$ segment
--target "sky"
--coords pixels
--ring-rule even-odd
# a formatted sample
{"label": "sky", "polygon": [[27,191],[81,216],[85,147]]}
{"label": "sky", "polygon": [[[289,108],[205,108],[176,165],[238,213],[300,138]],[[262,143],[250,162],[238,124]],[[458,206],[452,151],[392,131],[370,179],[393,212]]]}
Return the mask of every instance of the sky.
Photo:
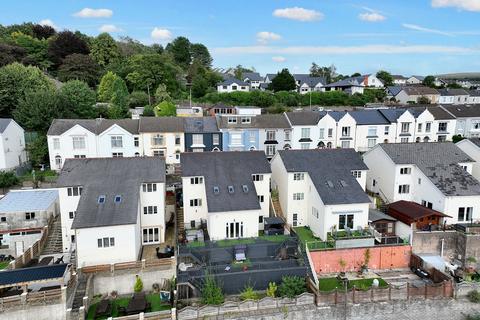
{"label": "sky", "polygon": [[68,29],[80,31],[90,35],[96,35],[103,31],[109,32],[113,37],[129,36],[146,44],[159,43],[164,45],[177,36],[185,36],[193,42],[206,44],[214,58],[213,67],[226,68],[240,64],[246,67],[253,67],[262,74],[275,72],[285,67],[296,73],[307,72],[313,61],[322,66],[334,65],[341,74],[370,73],[383,69],[395,74],[414,75],[438,74],[453,72],[480,72],[480,0],[308,0],[295,1],[285,0],[174,0],[56,0],[2,0],[0,11],[0,23],[4,25],[29,21],[52,25],[58,30]]}

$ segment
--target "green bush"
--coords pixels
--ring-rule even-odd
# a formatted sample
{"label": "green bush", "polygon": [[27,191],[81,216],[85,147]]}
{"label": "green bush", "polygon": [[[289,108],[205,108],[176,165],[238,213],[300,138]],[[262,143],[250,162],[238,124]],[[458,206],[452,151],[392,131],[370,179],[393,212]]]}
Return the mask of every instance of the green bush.
{"label": "green bush", "polygon": [[273,298],[277,295],[276,294],[278,288],[275,282],[270,282],[268,287],[266,291],[266,295]]}
{"label": "green bush", "polygon": [[282,278],[282,282],[278,288],[279,296],[293,298],[298,295],[301,294],[306,291],[306,286],[305,279],[301,277],[295,276],[285,276],[283,277]]}
{"label": "green bush", "polygon": [[201,289],[201,300],[203,304],[212,305],[221,305],[224,301],[224,296],[221,288],[215,280],[212,275],[206,275],[203,286]]}
{"label": "green bush", "polygon": [[477,291],[477,290],[473,290],[469,292],[467,296],[470,302],[476,303],[480,303],[480,292]]}
{"label": "green bush", "polygon": [[240,294],[241,301],[242,300],[256,300],[259,298],[258,294],[254,291],[253,286],[249,285],[248,284]]}
{"label": "green bush", "polygon": [[142,291],[143,289],[143,283],[140,277],[137,274],[136,279],[134,286],[134,292],[136,292],[137,293]]}

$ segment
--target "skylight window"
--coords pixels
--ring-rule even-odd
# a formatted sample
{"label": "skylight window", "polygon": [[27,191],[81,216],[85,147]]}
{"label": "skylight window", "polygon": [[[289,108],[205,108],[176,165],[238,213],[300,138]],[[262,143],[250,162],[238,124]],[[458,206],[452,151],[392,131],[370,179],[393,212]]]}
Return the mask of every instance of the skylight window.
{"label": "skylight window", "polygon": [[228,186],[228,191],[230,194],[234,193],[234,187],[232,186]]}
{"label": "skylight window", "polygon": [[244,193],[248,193],[249,190],[247,185],[242,185],[242,188]]}
{"label": "skylight window", "polygon": [[105,195],[100,195],[98,199],[98,203],[101,204],[105,203]]}
{"label": "skylight window", "polygon": [[115,204],[116,203],[120,203],[122,199],[121,195],[116,195],[114,199]]}
{"label": "skylight window", "polygon": [[218,186],[214,186],[213,189],[214,194],[219,194],[219,190],[220,191]]}
{"label": "skylight window", "polygon": [[332,182],[333,181],[327,180],[326,183],[327,186],[331,188],[335,187],[334,186]]}

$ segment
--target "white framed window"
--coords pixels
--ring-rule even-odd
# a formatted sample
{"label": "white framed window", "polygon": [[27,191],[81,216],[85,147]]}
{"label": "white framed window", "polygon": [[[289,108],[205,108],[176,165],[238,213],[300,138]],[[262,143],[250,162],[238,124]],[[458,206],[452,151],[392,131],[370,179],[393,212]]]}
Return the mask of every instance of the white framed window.
{"label": "white framed window", "polygon": [[473,207],[459,207],[458,212],[458,221],[471,221],[473,216]]}
{"label": "white framed window", "polygon": [[384,135],[388,135],[389,133],[389,129],[390,127],[389,126],[385,126],[384,129]]}
{"label": "white framed window", "polygon": [[447,130],[447,122],[442,122],[438,123],[438,132],[446,132]]}
{"label": "white framed window", "polygon": [[312,207],[312,215],[316,218],[318,219],[319,217],[319,213],[318,209],[317,209],[314,207]]}
{"label": "white framed window", "polygon": [[359,178],[361,178],[362,174],[362,172],[358,170],[353,170],[352,173],[353,176],[358,179]]}
{"label": "white framed window", "polygon": [[139,147],[139,137],[134,137],[134,147]]}
{"label": "white framed window", "polygon": [[190,183],[193,185],[203,184],[203,177],[194,177],[190,178]]}
{"label": "white framed window", "polygon": [[409,138],[402,137],[401,139],[401,143],[408,143],[409,142]]}
{"label": "white framed window", "polygon": [[425,200],[422,200],[421,202],[422,206],[432,209],[433,205],[432,203]]}
{"label": "white framed window", "polygon": [[286,130],[284,131],[285,141],[289,141],[291,138],[291,130]]}
{"label": "white framed window", "polygon": [[251,118],[249,117],[242,117],[241,119],[241,123],[244,124],[250,124],[251,122]]}
{"label": "white framed window", "polygon": [[57,155],[56,157],[55,155],[55,164],[56,168],[60,169],[62,165],[62,160],[61,156]]}
{"label": "white framed window", "polygon": [[83,188],[80,186],[78,187],[68,187],[67,190],[67,195],[70,196],[80,196],[82,192]]}
{"label": "white framed window", "polygon": [[175,137],[175,145],[177,145],[177,146],[181,144],[181,136],[178,134],[176,134]]}
{"label": "white framed window", "polygon": [[106,248],[115,246],[115,238],[113,237],[103,237],[105,238],[101,238],[97,239],[97,244],[98,248]]}
{"label": "white framed window", "polygon": [[310,128],[302,128],[301,131],[301,138],[304,139],[309,139],[310,137]]}
{"label": "white framed window", "polygon": [[301,143],[301,149],[305,150],[310,148],[310,144],[308,143]]}
{"label": "white framed window", "polygon": [[292,216],[292,224],[293,226],[297,226],[298,222],[298,214],[296,213],[295,212]]}
{"label": "white framed window", "polygon": [[341,144],[341,148],[350,148],[350,141],[342,141]]}
{"label": "white framed window", "polygon": [[86,147],[85,141],[85,137],[81,136],[74,136],[73,138],[72,136],[73,148],[74,149],[76,150],[81,149],[85,149]]}
{"label": "white framed window", "polygon": [[262,195],[258,195],[257,197],[259,202],[262,203],[264,202],[264,196]]}
{"label": "white framed window", "polygon": [[342,127],[342,132],[341,130],[342,137],[350,137],[350,133],[351,129],[350,127]]}
{"label": "white framed window", "polygon": [[164,136],[160,134],[157,134],[153,136],[152,141],[152,145],[156,146],[163,145],[164,145]]}
{"label": "white framed window", "polygon": [[408,133],[409,131],[410,123],[406,122],[402,122],[401,125],[401,132],[404,133]]}
{"label": "white framed window", "polygon": [[431,124],[432,124],[431,122],[427,122],[425,127],[425,131],[426,133],[430,133],[431,131]]}
{"label": "white framed window", "polygon": [[198,198],[199,199],[191,199],[190,202],[190,207],[198,207],[202,206],[202,199]]}
{"label": "white framed window", "polygon": [[294,181],[299,181],[304,180],[304,173],[294,173]]}
{"label": "white framed window", "polygon": [[240,133],[231,133],[230,136],[231,145],[242,145],[242,134]]}
{"label": "white framed window", "polygon": [[376,139],[368,139],[367,144],[368,142],[368,148],[373,148],[376,144]]}
{"label": "white framed window", "polygon": [[256,136],[255,131],[249,131],[249,141],[251,142],[255,142],[256,140]]}
{"label": "white framed window", "polygon": [[319,139],[324,139],[324,128],[320,128],[319,135]]}
{"label": "white framed window", "polygon": [[143,213],[146,214],[157,214],[158,212],[158,207],[156,206],[144,206],[143,209]]}
{"label": "white framed window", "polygon": [[153,156],[158,157],[164,157],[165,155],[165,150],[154,150],[153,152]]}
{"label": "white framed window", "polygon": [[329,138],[333,137],[333,128],[329,128],[328,130],[328,134],[327,134]]}
{"label": "white framed window", "polygon": [[409,194],[410,189],[410,185],[406,184],[402,184],[404,185],[399,185],[398,188],[398,193],[401,194]]}
{"label": "white framed window", "polygon": [[76,211],[70,211],[69,214],[69,219],[74,219],[75,215],[76,215]]}
{"label": "white framed window", "polygon": [[25,218],[26,220],[30,220],[35,219],[35,212],[26,212],[25,214]]}
{"label": "white framed window", "polygon": [[112,152],[112,157],[115,158],[119,157],[123,157],[123,153],[121,152],[114,152],[113,154]]}
{"label": "white framed window", "polygon": [[276,149],[275,145],[267,145],[266,148],[266,155],[269,156],[273,156],[275,154],[276,150]]}
{"label": "white framed window", "polygon": [[237,122],[237,118],[235,117],[228,117],[227,122],[230,124],[236,124]]}
{"label": "white framed window", "polygon": [[142,188],[143,192],[156,192],[157,190],[157,184],[155,183],[144,183],[143,185],[142,183]]}
{"label": "white framed window", "polygon": [[276,132],[272,130],[268,130],[266,133],[266,140],[271,141],[277,140],[276,139]]}
{"label": "white framed window", "polygon": [[193,134],[192,136],[192,140],[194,145],[203,145],[203,135],[201,134]]}
{"label": "white framed window", "polygon": [[220,139],[219,134],[213,134],[212,137],[212,141],[213,145],[219,145],[219,143]]}
{"label": "white framed window", "polygon": [[60,139],[58,138],[53,138],[53,149],[58,150],[60,149]]}
{"label": "white framed window", "polygon": [[111,136],[111,147],[114,148],[123,148],[123,140],[122,136]]}
{"label": "white framed window", "polygon": [[304,193],[293,193],[293,200],[304,200]]}
{"label": "white framed window", "polygon": [[252,176],[252,180],[255,181],[263,181],[263,175],[261,174],[255,174],[253,175]]}
{"label": "white framed window", "polygon": [[155,227],[153,228],[145,228],[142,230],[143,238],[143,243],[152,243],[159,242],[159,228]]}
{"label": "white framed window", "polygon": [[354,215],[352,214],[340,214],[339,217],[338,229],[341,230],[345,230],[346,228],[353,229],[354,223]]}
{"label": "white framed window", "polygon": [[400,168],[400,174],[403,175],[410,175],[411,173],[411,168],[409,167],[402,167],[404,168]]}
{"label": "white framed window", "polygon": [[368,132],[367,135],[370,136],[376,136],[377,134],[377,127],[373,126],[369,126],[368,128]]}

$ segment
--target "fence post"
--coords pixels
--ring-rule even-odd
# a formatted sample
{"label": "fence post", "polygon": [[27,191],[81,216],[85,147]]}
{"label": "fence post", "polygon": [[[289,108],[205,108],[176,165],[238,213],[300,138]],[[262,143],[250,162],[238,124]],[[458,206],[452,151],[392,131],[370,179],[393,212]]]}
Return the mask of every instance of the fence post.
{"label": "fence post", "polygon": [[114,273],[114,264],[112,264],[114,263],[110,264],[110,272],[113,273]]}
{"label": "fence post", "polygon": [[61,298],[62,304],[66,304],[67,296],[67,288],[66,286],[62,286],[61,289]]}
{"label": "fence post", "polygon": [[176,312],[176,308],[172,308],[171,311],[171,318],[172,320],[176,320],[177,319]]}
{"label": "fence post", "polygon": [[391,301],[391,285],[389,285],[388,300],[389,301]]}
{"label": "fence post", "polygon": [[338,302],[338,292],[336,288],[335,290],[335,297],[334,295],[335,299],[335,306]]}
{"label": "fence post", "polygon": [[427,284],[425,284],[425,288],[424,293],[425,299],[427,299],[427,292],[428,288]]}
{"label": "fence post", "polygon": [[79,320],[84,320],[85,318],[85,308],[84,306],[80,306],[79,309]]}
{"label": "fence post", "polygon": [[142,259],[141,261],[142,265],[142,269],[143,271],[146,267],[146,259]]}
{"label": "fence post", "polygon": [[409,301],[410,297],[409,288],[409,284],[407,281],[407,301]]}
{"label": "fence post", "polygon": [[144,320],[144,312],[141,312],[139,315],[139,320]]}
{"label": "fence post", "polygon": [[355,303],[355,285],[353,285],[352,292],[352,299],[354,305]]}
{"label": "fence post", "polygon": [[23,292],[20,296],[21,300],[21,304],[24,305],[27,303],[27,297],[28,293],[27,292]]}

